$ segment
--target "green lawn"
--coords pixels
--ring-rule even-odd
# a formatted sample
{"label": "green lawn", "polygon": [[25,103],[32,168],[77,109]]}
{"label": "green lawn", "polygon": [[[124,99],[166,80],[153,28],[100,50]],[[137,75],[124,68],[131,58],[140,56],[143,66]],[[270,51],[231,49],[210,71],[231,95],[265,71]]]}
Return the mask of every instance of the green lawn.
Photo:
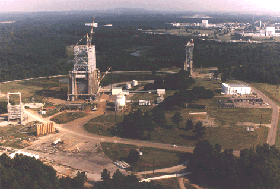
{"label": "green lawn", "polygon": [[64,124],[79,118],[84,117],[89,114],[82,112],[64,112],[66,113],[62,113],[57,115],[52,118],[51,117],[51,121],[53,121],[58,124]]}
{"label": "green lawn", "polygon": [[262,83],[250,83],[250,85],[258,89],[259,90],[272,100],[276,103],[277,103],[278,106],[280,106],[280,89],[277,85]]}
{"label": "green lawn", "polygon": [[48,78],[34,79],[22,81],[15,81],[7,83],[4,83],[0,84],[1,91],[2,93],[15,92],[21,92],[22,102],[31,102],[31,98],[33,97],[35,101],[42,101],[43,97],[43,93],[44,94],[50,95],[50,97],[55,97],[59,96],[59,97],[65,94],[65,99],[67,98],[67,94],[65,93],[65,89],[67,92],[67,87],[68,85],[64,83],[61,83],[58,81],[64,77],[57,77],[59,78],[54,78],[46,79]]}
{"label": "green lawn", "polygon": [[[167,120],[166,124],[170,127],[169,129],[160,127],[150,132],[151,137],[150,141],[170,144],[174,144],[188,146],[195,146],[197,139],[192,131],[187,131],[184,129],[188,119],[192,120],[194,124],[199,121],[205,122],[208,121],[206,129],[206,133],[205,138],[214,144],[219,143],[223,149],[228,148],[232,148],[236,150],[250,147],[257,144],[261,144],[266,142],[267,134],[269,129],[264,127],[260,129],[255,129],[255,132],[246,132],[244,122],[248,122],[248,124],[257,124],[254,126],[259,126],[260,122],[263,124],[269,124],[271,119],[272,110],[267,108],[256,109],[252,108],[248,109],[242,108],[217,108],[217,100],[222,99],[227,99],[227,97],[220,94],[218,90],[221,86],[221,82],[219,81],[203,79],[203,78],[196,79],[196,84],[208,88],[217,90],[213,99],[203,99],[193,102],[199,104],[206,105],[207,109],[176,108],[171,111],[165,111],[166,120]],[[112,115],[106,115],[93,119],[85,125],[86,130],[93,133],[108,136],[113,136],[115,123],[114,114]],[[172,116],[178,111],[183,117],[183,122],[179,123],[179,129],[171,120]],[[135,100],[143,98],[151,99],[156,97],[152,94],[138,94],[130,98]],[[152,106],[143,106],[143,107],[133,104],[134,109],[140,108],[144,111],[148,111],[152,109]],[[188,114],[192,112],[207,112],[207,115],[195,114]],[[166,91],[166,96],[171,95],[176,91]],[[123,118],[119,118],[116,123],[121,122]]]}
{"label": "green lawn", "polygon": [[245,126],[229,126],[227,127],[222,127],[208,128],[206,134],[205,138],[207,139],[214,145],[218,143],[225,149],[232,149],[237,150],[244,149],[248,149],[254,145],[266,143],[268,134],[269,128],[265,127],[255,128],[255,132],[251,132],[245,131]]}
{"label": "green lawn", "polygon": [[[268,97],[273,101],[279,106],[280,106],[280,90],[278,86],[276,85],[264,83],[250,83],[250,85],[256,88],[266,95]],[[279,147],[280,147],[280,120],[278,120],[278,123],[276,137],[275,145]],[[279,119],[279,116],[278,117]]]}
{"label": "green lawn", "polygon": [[104,136],[114,136],[113,133],[115,124],[118,123],[122,122],[124,116],[123,115],[123,114],[118,115],[114,114],[105,114],[107,115],[102,115],[92,119],[87,123],[84,126],[85,130],[91,133],[92,133]]}
{"label": "green lawn", "polygon": [[[154,169],[158,169],[162,168],[171,167],[182,163],[191,157],[191,153],[181,153],[176,151],[172,151],[154,148],[146,147],[141,147],[141,149],[140,149],[143,153],[143,155],[141,156],[139,161],[135,167],[136,171],[141,171],[148,170],[152,170],[153,168],[153,161],[154,163]],[[106,156],[107,156],[114,161],[127,157],[130,150],[133,149],[139,150],[138,146],[123,144],[105,143],[101,143],[102,149]]]}

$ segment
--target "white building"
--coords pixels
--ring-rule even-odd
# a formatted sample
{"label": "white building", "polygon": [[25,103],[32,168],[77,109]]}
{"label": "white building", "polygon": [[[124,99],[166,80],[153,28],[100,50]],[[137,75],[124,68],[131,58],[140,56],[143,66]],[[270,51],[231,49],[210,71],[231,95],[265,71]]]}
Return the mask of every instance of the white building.
{"label": "white building", "polygon": [[202,20],[202,26],[207,27],[208,27],[208,20]]}
{"label": "white building", "polygon": [[147,106],[151,105],[151,104],[150,100],[139,100],[139,106]]}
{"label": "white building", "polygon": [[250,87],[246,84],[230,84],[222,83],[222,93],[227,94],[250,94],[251,92],[251,87]]}
{"label": "white building", "polygon": [[112,95],[117,95],[121,93],[122,93],[122,87],[113,87],[112,90]]}
{"label": "white building", "polygon": [[266,36],[275,36],[275,26],[269,26],[267,27],[266,28]]}

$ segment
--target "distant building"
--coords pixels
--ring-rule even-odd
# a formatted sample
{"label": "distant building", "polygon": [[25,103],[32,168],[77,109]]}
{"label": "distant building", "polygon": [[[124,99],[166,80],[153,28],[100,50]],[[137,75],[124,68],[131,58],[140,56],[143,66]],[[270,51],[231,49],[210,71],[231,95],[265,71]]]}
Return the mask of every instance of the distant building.
{"label": "distant building", "polygon": [[147,106],[151,105],[151,104],[150,100],[139,100],[139,106]]}
{"label": "distant building", "polygon": [[222,83],[222,93],[227,94],[250,94],[251,92],[251,87],[250,87],[246,84],[230,84]]}
{"label": "distant building", "polygon": [[202,20],[202,26],[207,27],[208,27],[208,20]]}
{"label": "distant building", "polygon": [[267,26],[266,29],[266,36],[275,36],[275,26]]}

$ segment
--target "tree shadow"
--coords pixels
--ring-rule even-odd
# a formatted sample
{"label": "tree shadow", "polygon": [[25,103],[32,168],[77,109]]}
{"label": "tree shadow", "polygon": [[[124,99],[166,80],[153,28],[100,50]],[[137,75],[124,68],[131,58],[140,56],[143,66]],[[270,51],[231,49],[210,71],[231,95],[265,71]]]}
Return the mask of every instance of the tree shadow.
{"label": "tree shadow", "polygon": [[195,136],[188,136],[184,134],[182,134],[178,135],[184,139],[189,140],[197,140],[197,137]]}
{"label": "tree shadow", "polygon": [[222,90],[221,92],[221,89],[217,89],[213,91],[216,93],[221,94]]}

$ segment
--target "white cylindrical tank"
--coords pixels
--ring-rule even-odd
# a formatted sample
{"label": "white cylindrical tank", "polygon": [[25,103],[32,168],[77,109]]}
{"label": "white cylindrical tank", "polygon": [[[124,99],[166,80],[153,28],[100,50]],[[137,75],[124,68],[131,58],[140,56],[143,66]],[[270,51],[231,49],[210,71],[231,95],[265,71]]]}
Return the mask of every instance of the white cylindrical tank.
{"label": "white cylindrical tank", "polygon": [[131,84],[129,83],[126,84],[126,89],[131,89]]}
{"label": "white cylindrical tank", "polygon": [[125,100],[125,95],[121,93],[118,95],[117,94],[116,103],[115,101],[116,109],[117,111],[119,108],[120,107],[124,107],[125,106],[126,98]]}
{"label": "white cylindrical tank", "polygon": [[132,80],[132,86],[134,87],[138,85],[138,81],[136,80]]}

